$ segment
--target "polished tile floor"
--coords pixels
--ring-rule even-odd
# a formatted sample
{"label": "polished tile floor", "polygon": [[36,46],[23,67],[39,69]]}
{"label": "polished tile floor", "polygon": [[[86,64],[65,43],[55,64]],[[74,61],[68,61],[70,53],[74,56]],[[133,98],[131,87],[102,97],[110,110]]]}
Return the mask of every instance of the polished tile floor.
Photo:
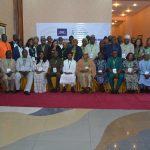
{"label": "polished tile floor", "polygon": [[80,109],[45,108],[19,107],[0,107],[0,150],[150,150],[150,111],[146,110],[108,110],[102,109],[98,110]]}

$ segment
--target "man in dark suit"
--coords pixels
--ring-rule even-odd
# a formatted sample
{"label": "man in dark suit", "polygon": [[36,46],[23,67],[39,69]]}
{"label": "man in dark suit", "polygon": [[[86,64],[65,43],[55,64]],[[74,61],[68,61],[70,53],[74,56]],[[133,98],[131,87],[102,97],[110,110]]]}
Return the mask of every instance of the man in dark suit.
{"label": "man in dark suit", "polygon": [[13,41],[10,42],[11,48],[13,52],[14,46],[15,48],[18,44],[19,39],[17,34],[14,34],[13,37]]}
{"label": "man in dark suit", "polygon": [[43,51],[45,55],[45,56],[47,59],[50,52],[50,47],[47,43],[46,45],[46,39],[43,35],[41,38],[41,44],[37,46],[37,56],[41,50],[42,51]]}

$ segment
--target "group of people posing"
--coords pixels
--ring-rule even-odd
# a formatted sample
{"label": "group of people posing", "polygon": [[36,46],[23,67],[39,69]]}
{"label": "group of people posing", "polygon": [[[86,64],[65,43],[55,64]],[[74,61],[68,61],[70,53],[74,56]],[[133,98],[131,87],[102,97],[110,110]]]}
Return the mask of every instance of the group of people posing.
{"label": "group of people posing", "polygon": [[[25,95],[30,95],[31,88],[34,82],[34,93],[43,93],[47,91],[47,84],[48,88],[51,92],[60,92],[60,84],[63,87],[61,91],[66,93],[67,85],[71,85],[71,92],[76,92],[76,84],[79,83],[81,88],[80,93],[92,93],[93,80],[95,80],[99,83],[101,91],[103,91],[105,85],[109,83],[111,88],[111,93],[118,93],[121,85],[124,81],[126,84],[128,94],[129,93],[138,92],[140,88],[141,92],[150,92],[150,38],[147,39],[146,46],[143,46],[142,39],[138,38],[133,38],[131,39],[129,35],[125,35],[123,40],[121,36],[117,37],[113,36],[104,37],[100,42],[98,46],[94,35],[88,36],[82,40],[82,47],[78,46],[78,40],[71,36],[69,37],[69,41],[63,40],[62,36],[53,40],[51,36],[46,37],[42,36],[39,43],[39,37],[30,38],[24,46],[22,41],[18,37],[17,35],[13,35],[13,40],[9,43],[7,40],[7,35],[3,34],[1,37],[0,46],[0,81],[1,85],[6,93],[13,92],[19,92],[20,88],[21,78],[23,77],[27,78],[27,82],[24,91]],[[57,78],[56,79],[56,85],[53,84],[53,77]],[[118,82],[115,85],[115,80]]]}

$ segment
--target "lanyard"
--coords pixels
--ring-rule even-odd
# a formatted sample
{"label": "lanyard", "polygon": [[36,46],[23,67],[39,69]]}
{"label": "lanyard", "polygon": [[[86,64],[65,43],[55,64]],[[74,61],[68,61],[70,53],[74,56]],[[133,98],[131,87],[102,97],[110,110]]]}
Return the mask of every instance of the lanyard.
{"label": "lanyard", "polygon": [[40,60],[40,66],[43,67],[43,60]]}
{"label": "lanyard", "polygon": [[45,45],[42,46],[41,44],[42,51],[44,51],[45,47]]}
{"label": "lanyard", "polygon": [[[69,70],[72,62],[72,61],[73,60],[69,61],[68,59]],[[70,63],[69,64],[69,62],[70,62]]]}
{"label": "lanyard", "polygon": [[23,58],[23,66],[27,65],[26,64],[26,58]]}
{"label": "lanyard", "polygon": [[10,68],[11,60],[9,59],[5,60],[7,61],[7,67]]}
{"label": "lanyard", "polygon": [[116,68],[116,62],[117,58],[113,59],[113,67]]}
{"label": "lanyard", "polygon": [[90,43],[91,53],[93,51],[94,45],[92,47]]}
{"label": "lanyard", "polygon": [[57,60],[56,59],[54,64],[56,65],[57,64]]}

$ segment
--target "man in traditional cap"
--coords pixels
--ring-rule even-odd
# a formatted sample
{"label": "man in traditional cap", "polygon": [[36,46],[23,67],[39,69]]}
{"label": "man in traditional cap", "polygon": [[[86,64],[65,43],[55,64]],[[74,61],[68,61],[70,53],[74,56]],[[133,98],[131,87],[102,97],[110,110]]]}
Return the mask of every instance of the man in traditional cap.
{"label": "man in traditional cap", "polygon": [[44,52],[46,58],[48,58],[48,55],[50,51],[50,46],[46,43],[46,39],[45,36],[41,36],[41,44],[37,46],[37,55],[39,55],[39,52],[42,51]]}
{"label": "man in traditional cap", "polygon": [[131,42],[131,38],[130,35],[125,35],[124,39],[124,43],[122,45],[121,43],[122,54],[122,58],[125,59],[128,54],[129,53],[133,53],[134,55],[134,46]]}
{"label": "man in traditional cap", "polygon": [[77,63],[77,72],[78,80],[80,84],[82,89],[81,92],[84,93],[88,93],[92,92],[92,86],[93,80],[96,75],[96,68],[95,64],[91,58],[90,60],[87,52],[84,52],[82,59],[80,59]]}
{"label": "man in traditional cap", "polygon": [[85,51],[88,53],[89,58],[91,58],[93,60],[97,57],[100,50],[99,51],[99,46],[97,45],[95,41],[96,41],[95,36],[93,35],[91,35],[90,39],[90,43],[86,45]]}

